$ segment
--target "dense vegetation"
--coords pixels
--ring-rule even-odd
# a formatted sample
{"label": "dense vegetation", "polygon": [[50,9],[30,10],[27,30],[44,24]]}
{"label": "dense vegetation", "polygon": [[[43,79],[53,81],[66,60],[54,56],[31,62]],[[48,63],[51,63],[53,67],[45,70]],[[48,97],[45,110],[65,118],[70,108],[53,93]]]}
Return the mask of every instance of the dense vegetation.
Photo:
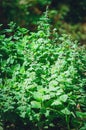
{"label": "dense vegetation", "polygon": [[[85,16],[86,8],[86,0],[49,0],[0,0],[0,130],[3,128],[5,130],[86,130],[86,44],[85,46],[86,38],[86,14]],[[42,13],[46,12],[45,15]],[[48,8],[48,11],[45,9]],[[79,42],[78,44],[77,39]]]}
{"label": "dense vegetation", "polygon": [[57,30],[50,27],[49,20],[47,17],[47,10],[46,13],[43,17],[41,17],[38,23],[38,27],[36,32],[30,32],[26,29],[18,26],[12,22],[9,24],[9,28],[5,29],[0,32],[0,73],[1,71],[0,78],[0,120],[3,125],[4,130],[53,130],[51,129],[58,130],[85,130],[86,128],[86,69],[86,59],[85,46],[80,46],[77,41],[73,41],[70,36],[64,34],[60,36],[58,35]]}

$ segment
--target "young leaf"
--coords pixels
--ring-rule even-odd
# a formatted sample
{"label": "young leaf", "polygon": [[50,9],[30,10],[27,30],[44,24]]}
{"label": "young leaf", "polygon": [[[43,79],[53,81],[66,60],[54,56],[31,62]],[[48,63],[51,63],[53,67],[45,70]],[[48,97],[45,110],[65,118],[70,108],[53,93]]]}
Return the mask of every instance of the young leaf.
{"label": "young leaf", "polygon": [[41,108],[41,103],[36,101],[31,101],[31,104],[32,108],[37,108],[35,109]]}

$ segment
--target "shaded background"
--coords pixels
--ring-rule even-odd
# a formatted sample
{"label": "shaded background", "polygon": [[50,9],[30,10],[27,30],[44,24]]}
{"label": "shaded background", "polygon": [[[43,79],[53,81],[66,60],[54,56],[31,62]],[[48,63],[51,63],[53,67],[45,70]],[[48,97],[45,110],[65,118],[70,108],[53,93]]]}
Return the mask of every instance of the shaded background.
{"label": "shaded background", "polygon": [[51,22],[51,24],[53,28],[57,28],[59,34],[63,33],[67,33],[72,35],[73,39],[75,39],[79,41],[83,44],[85,44],[86,40],[86,34],[85,36],[86,30],[86,0],[50,0],[0,0],[0,23],[3,24],[3,28],[6,28],[8,23],[12,21],[16,23],[22,27],[25,27],[32,31],[34,31],[36,28],[37,22],[42,14],[46,11],[46,7],[49,6],[49,10],[48,14]]}

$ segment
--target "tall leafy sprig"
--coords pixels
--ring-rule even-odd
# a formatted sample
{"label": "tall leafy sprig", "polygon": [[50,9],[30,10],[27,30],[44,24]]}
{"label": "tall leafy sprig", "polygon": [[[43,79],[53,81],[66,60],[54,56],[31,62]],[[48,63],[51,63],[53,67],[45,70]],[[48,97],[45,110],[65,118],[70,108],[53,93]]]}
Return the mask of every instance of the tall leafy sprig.
{"label": "tall leafy sprig", "polygon": [[[33,127],[32,129],[49,129],[53,127],[60,129],[63,127],[63,129],[67,129],[76,128],[80,129],[80,127],[85,125],[85,117],[86,113],[85,104],[86,106],[85,100],[86,96],[85,95],[85,76],[86,78],[85,71],[85,66],[86,62],[85,53],[85,49],[80,50],[78,44],[72,41],[71,37],[64,35],[60,36],[57,40],[56,32],[52,35],[48,21],[47,12],[40,20],[37,32],[33,32],[28,35],[26,34],[22,35],[22,30],[24,31],[25,29],[18,28],[18,30],[14,33],[13,37],[17,36],[17,40],[10,39],[10,42],[7,42],[5,36],[4,38],[1,35],[1,42],[3,43],[3,40],[5,38],[5,44],[9,46],[12,41],[12,45],[15,49],[15,53],[17,56],[17,61],[14,57],[13,48],[10,48],[10,54],[8,54],[8,60],[12,54],[12,60],[16,61],[12,65],[14,69],[11,68],[12,72],[11,78],[6,76],[4,84],[1,84],[0,91],[1,91],[0,96],[0,107],[1,119],[6,121],[6,120],[10,121],[10,115],[13,115],[13,121],[16,125],[16,118],[12,113],[19,116],[23,121],[23,123],[27,124],[31,123]],[[7,46],[4,46],[8,53],[9,52]],[[52,39],[56,39],[54,40],[55,46]],[[6,69],[3,65],[2,68]],[[5,60],[5,61],[7,65],[7,61]],[[4,59],[1,60],[4,61]]]}

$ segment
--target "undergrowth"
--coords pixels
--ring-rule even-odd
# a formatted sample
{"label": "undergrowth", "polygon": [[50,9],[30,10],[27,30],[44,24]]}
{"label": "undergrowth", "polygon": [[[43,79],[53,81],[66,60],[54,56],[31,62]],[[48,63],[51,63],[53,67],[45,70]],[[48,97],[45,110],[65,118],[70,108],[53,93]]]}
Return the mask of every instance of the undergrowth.
{"label": "undergrowth", "polygon": [[[54,129],[63,130],[61,129],[68,130],[73,130],[71,129],[80,130],[85,130],[86,128],[86,69],[86,57],[85,48],[80,46],[77,42],[72,40],[70,36],[64,34],[59,37],[55,29],[52,32],[50,25],[48,21],[47,12],[43,17],[42,17],[38,23],[38,27],[37,32],[29,32],[27,29],[18,27],[12,21],[9,25],[9,28],[2,31],[0,35],[0,70],[1,74],[0,75],[0,83],[1,81],[0,90],[0,119],[3,124],[5,129],[25,130],[22,124],[28,128],[26,129],[39,130],[47,130]],[[10,128],[6,128],[9,126]],[[11,125],[8,124],[13,124]]]}

